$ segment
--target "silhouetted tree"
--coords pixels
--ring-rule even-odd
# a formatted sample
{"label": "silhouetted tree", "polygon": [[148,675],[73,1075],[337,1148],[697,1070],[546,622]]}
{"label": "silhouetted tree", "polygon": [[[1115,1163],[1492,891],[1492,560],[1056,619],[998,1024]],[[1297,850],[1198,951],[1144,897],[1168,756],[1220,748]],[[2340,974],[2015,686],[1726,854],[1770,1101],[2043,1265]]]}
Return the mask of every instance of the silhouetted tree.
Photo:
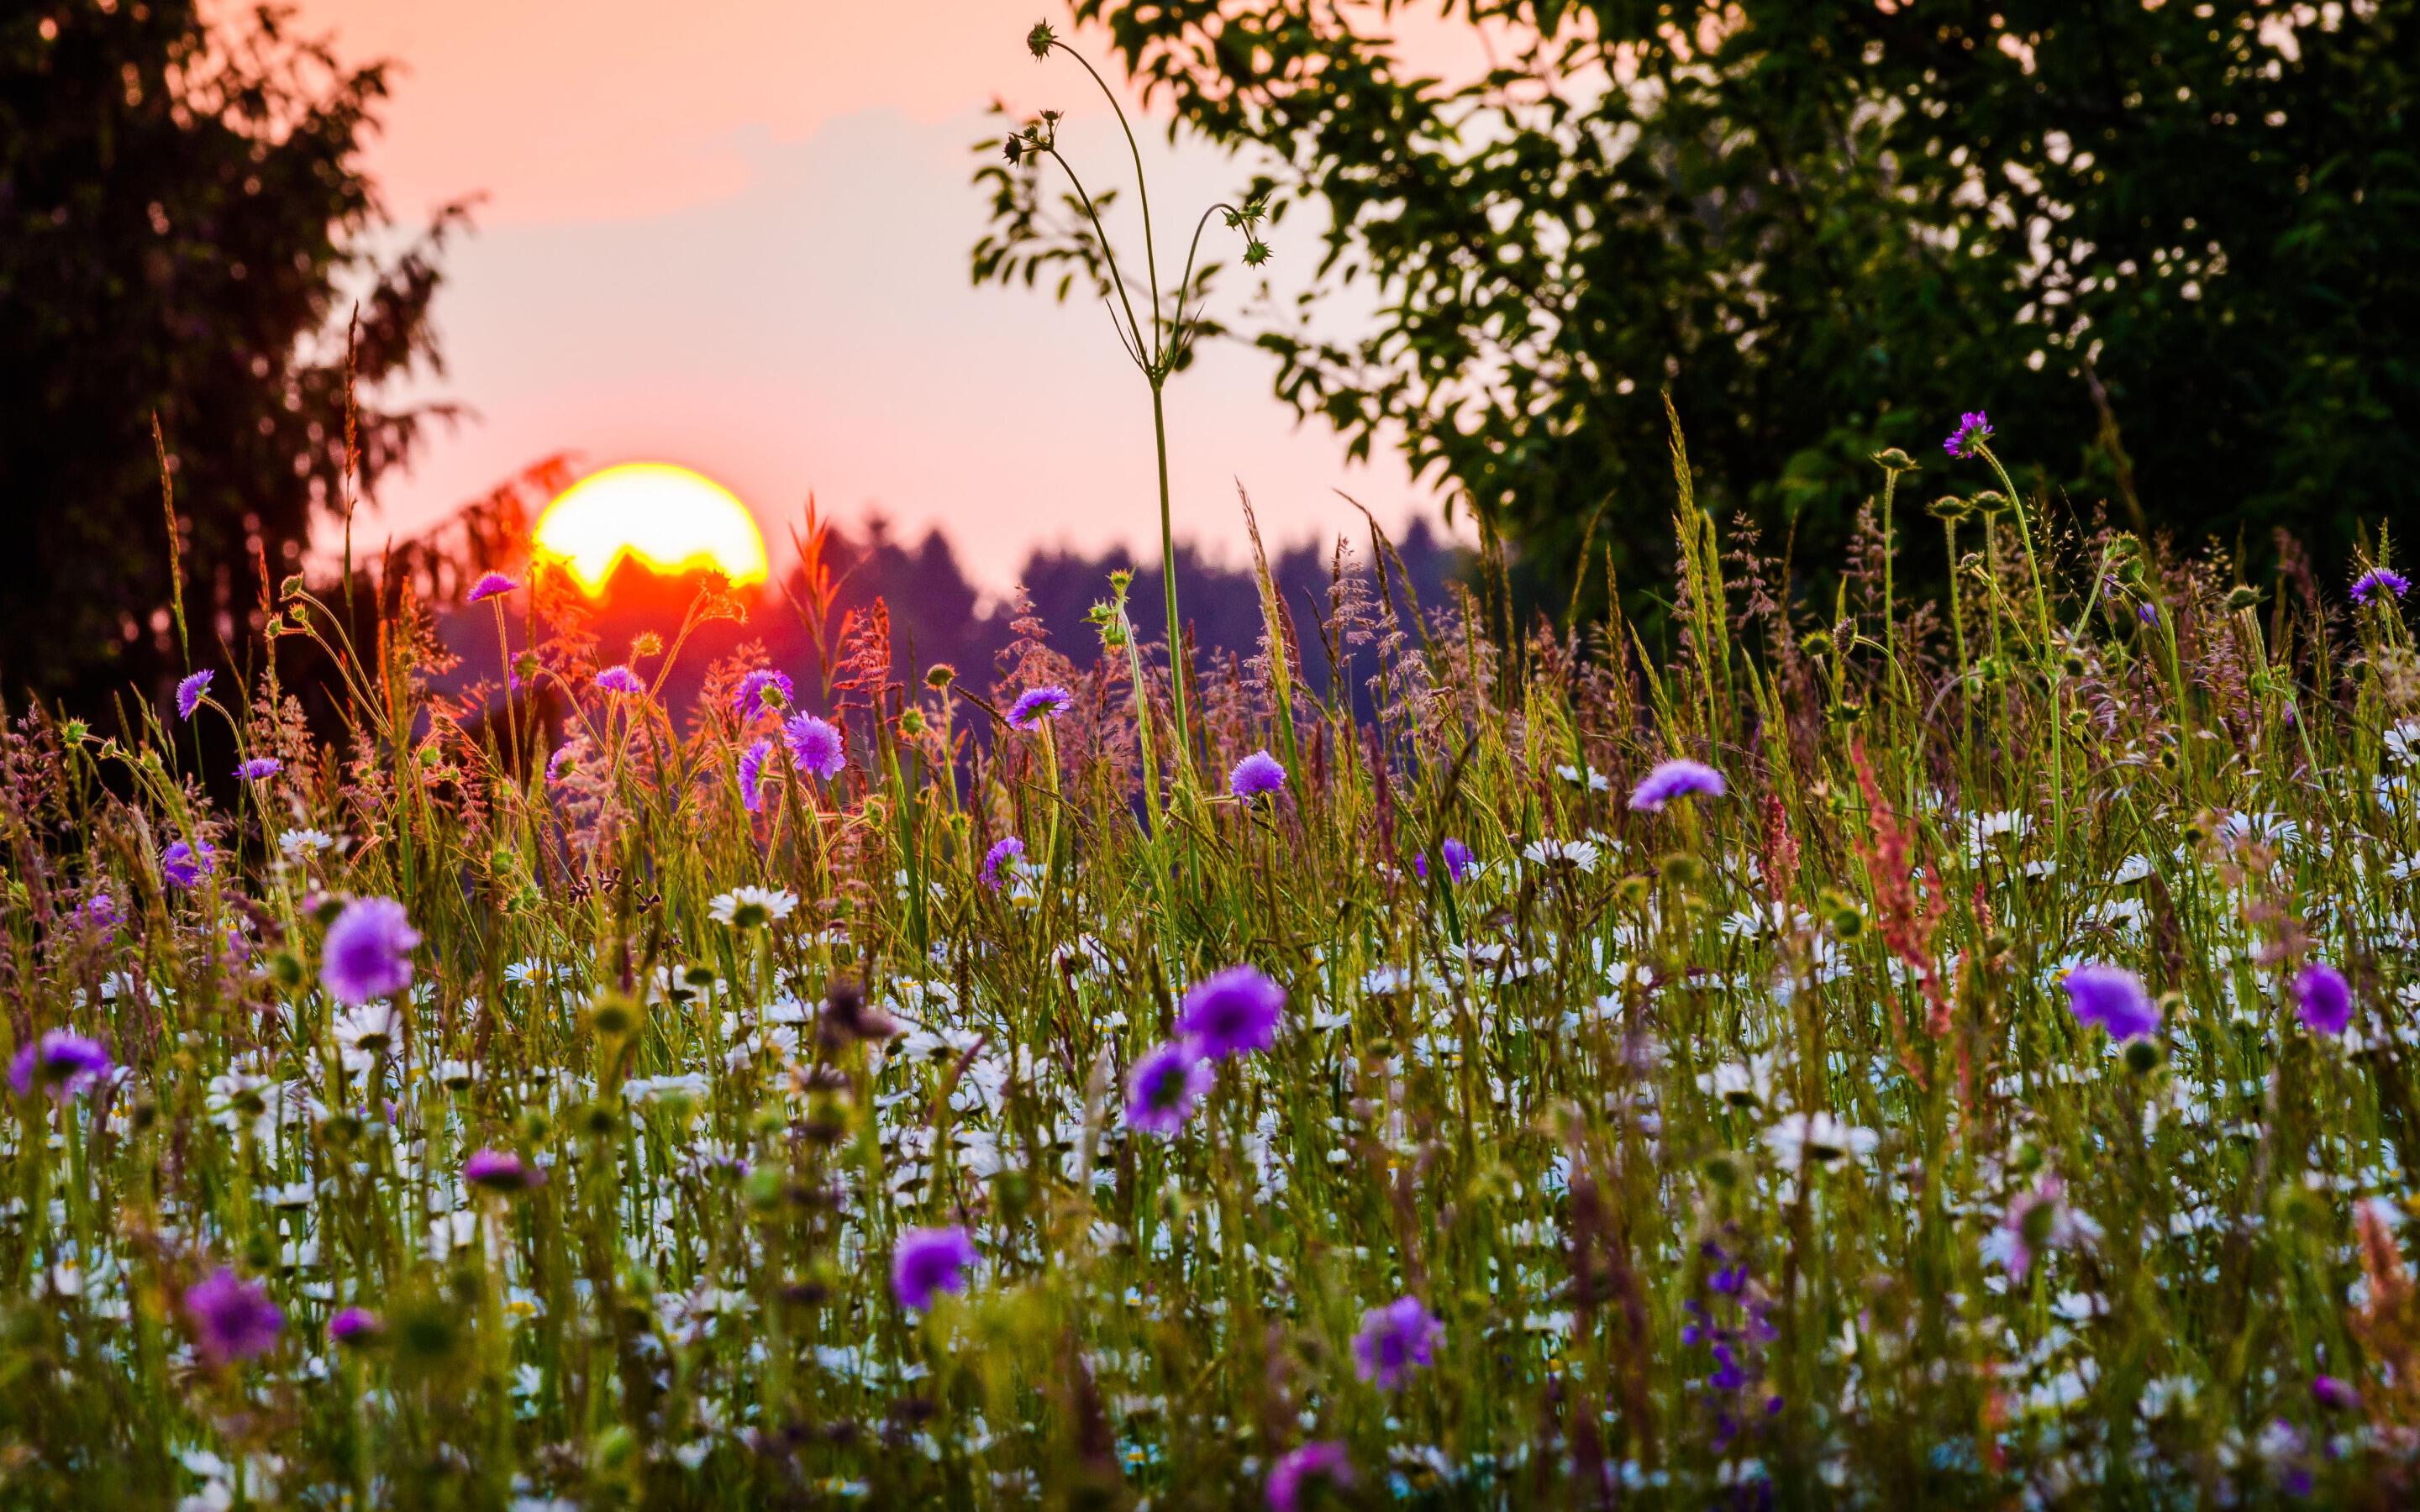
{"label": "silhouetted tree", "polygon": [[[1326,245],[1297,310],[1265,309],[1252,335],[1278,359],[1277,392],[1366,450],[1400,432],[1413,464],[1527,546],[1530,567],[1565,579],[1590,516],[1631,582],[1652,579],[1674,494],[1662,391],[1686,425],[1699,500],[1795,527],[1799,561],[1835,560],[1886,446],[1930,459],[1962,410],[1988,409],[2024,481],[2189,537],[2291,527],[2341,556],[2360,517],[2412,517],[2420,497],[2420,156],[2412,151],[2420,7],[2412,0],[2315,6],[2267,0],[2084,5],[2062,0],[1072,0],[1174,124],[1280,166],[1237,197],[1315,202]],[[976,250],[977,274],[1086,250],[1019,209],[1035,202],[1032,156],[982,171],[995,194],[995,235]],[[1391,18],[1419,8],[1470,24],[1470,77],[1427,77],[1389,36]],[[1341,290],[1374,287],[1375,324],[1359,335],[1315,329],[1308,318]],[[1030,238],[1018,257],[1002,257],[1001,233]],[[1939,487],[1900,492],[1912,511]]]}
{"label": "silhouetted tree", "polygon": [[[131,678],[150,692],[188,665],[218,661],[268,590],[298,566],[314,522],[371,493],[441,407],[392,408],[375,402],[381,384],[439,359],[428,317],[440,242],[464,213],[449,206],[419,239],[381,261],[395,228],[359,159],[386,89],[384,67],[347,68],[321,43],[295,36],[285,11],[264,8],[219,24],[197,0],[123,0],[113,6],[39,0],[0,12],[0,476],[10,536],[0,555],[0,686],[86,702]],[[176,625],[155,415],[174,491],[186,627]],[[358,406],[348,435],[348,347]]]}

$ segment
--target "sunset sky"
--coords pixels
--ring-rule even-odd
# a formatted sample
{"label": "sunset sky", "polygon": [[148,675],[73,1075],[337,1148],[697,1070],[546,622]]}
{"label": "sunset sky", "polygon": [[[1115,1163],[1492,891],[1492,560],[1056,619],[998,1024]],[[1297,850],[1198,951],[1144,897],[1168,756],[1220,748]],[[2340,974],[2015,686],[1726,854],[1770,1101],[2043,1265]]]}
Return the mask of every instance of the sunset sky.
{"label": "sunset sky", "polygon": [[[641,457],[687,463],[734,488],[776,537],[810,490],[845,521],[878,506],[905,532],[943,524],[979,583],[1004,588],[1029,545],[1156,541],[1147,394],[1094,304],[969,285],[967,251],[984,224],[984,202],[969,181],[989,100],[1069,111],[1062,141],[1096,181],[1128,179],[1113,121],[1073,63],[1034,64],[1021,46],[1035,0],[302,0],[300,16],[352,60],[389,55],[403,65],[371,162],[398,215],[415,219],[449,197],[484,193],[475,233],[452,249],[437,313],[451,371],[429,390],[475,408],[479,419],[435,440],[370,531],[409,532],[553,450],[573,450],[586,469]],[[1233,480],[1249,486],[1265,524],[1286,540],[1350,528],[1342,486],[1395,520],[1433,507],[1391,456],[1353,468],[1325,427],[1300,427],[1270,393],[1268,359],[1233,346],[1211,350],[1170,389],[1179,533],[1228,551],[1241,539]],[[1162,204],[1203,205],[1241,182],[1243,173],[1201,151],[1175,154],[1147,143]],[[1302,217],[1272,236],[1280,269],[1316,259],[1316,235]]]}

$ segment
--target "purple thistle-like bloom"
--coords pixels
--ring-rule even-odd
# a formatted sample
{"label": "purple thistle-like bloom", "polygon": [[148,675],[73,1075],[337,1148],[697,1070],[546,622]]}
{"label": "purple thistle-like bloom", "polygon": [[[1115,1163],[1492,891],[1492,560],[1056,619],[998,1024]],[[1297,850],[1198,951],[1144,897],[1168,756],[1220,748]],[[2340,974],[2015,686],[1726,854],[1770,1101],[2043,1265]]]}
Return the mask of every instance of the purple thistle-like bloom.
{"label": "purple thistle-like bloom", "polygon": [[1673,759],[1659,764],[1633,789],[1628,804],[1633,810],[1658,811],[1673,799],[1694,795],[1719,797],[1727,794],[1727,783],[1721,773],[1709,765],[1689,759]]}
{"label": "purple thistle-like bloom", "polygon": [[1962,412],[1958,427],[1944,442],[1945,451],[1952,457],[1972,457],[1994,434],[1985,412]]}
{"label": "purple thistle-like bloom", "polygon": [[98,1041],[63,1030],[51,1030],[20,1048],[9,1065],[8,1083],[19,1096],[30,1096],[38,1088],[61,1103],[82,1093],[107,1078],[114,1065],[106,1047]]}
{"label": "purple thistle-like bloom", "polygon": [[1204,1057],[1216,1059],[1270,1047],[1287,998],[1283,989],[1255,967],[1240,964],[1212,975],[1190,987],[1184,998],[1177,1026]]}
{"label": "purple thistle-like bloom", "polygon": [[1022,858],[1026,853],[1026,843],[1019,838],[1012,836],[997,841],[987,850],[980,870],[980,878],[983,884],[996,891],[1002,886],[1001,873],[1003,868]]}
{"label": "purple thistle-like bloom", "polygon": [[215,849],[206,841],[192,843],[180,840],[170,844],[162,852],[161,868],[163,877],[171,884],[181,888],[191,888],[214,871]]}
{"label": "purple thistle-like bloom", "polygon": [[2313,1396],[2320,1406],[2335,1411],[2349,1412],[2358,1410],[2362,1404],[2359,1393],[2349,1381],[2322,1373],[2314,1378],[2311,1387]]}
{"label": "purple thistle-like bloom", "polygon": [[1215,1070],[1197,1046],[1183,1039],[1158,1046],[1135,1064],[1128,1080],[1127,1122],[1137,1129],[1165,1136],[1176,1134],[1215,1082]]}
{"label": "purple thistle-like bloom", "polygon": [[411,927],[403,903],[387,897],[367,897],[349,902],[329,928],[322,950],[321,982],[338,1001],[351,1006],[400,993],[411,983],[413,969],[410,954],[422,938]]}
{"label": "purple thistle-like bloom", "polygon": [[744,722],[767,707],[763,694],[768,687],[779,690],[781,707],[786,707],[795,701],[795,691],[792,680],[786,673],[768,668],[758,668],[748,672],[737,685],[734,700],[735,714]]}
{"label": "purple thistle-like bloom", "polygon": [[1345,1445],[1334,1441],[1311,1441],[1282,1456],[1272,1469],[1265,1489],[1271,1512],[1303,1512],[1305,1493],[1320,1484],[1338,1490],[1352,1488],[1356,1479]]}
{"label": "purple thistle-like bloom", "polygon": [[197,1351],[213,1366],[262,1354],[273,1349],[283,1325],[283,1314],[258,1285],[240,1280],[231,1270],[223,1267],[187,1288],[183,1297],[184,1311],[194,1330]]}
{"label": "purple thistle-like bloom", "polygon": [[208,669],[191,674],[179,681],[175,691],[175,702],[180,719],[190,721],[194,717],[214,678],[214,672]]}
{"label": "purple thistle-like bloom", "polygon": [[357,1306],[348,1306],[338,1312],[329,1320],[328,1333],[331,1341],[339,1344],[347,1344],[375,1336],[383,1332],[383,1323],[375,1314]]}
{"label": "purple thistle-like bloom", "polygon": [[[1448,837],[1438,846],[1447,880],[1457,883],[1465,879],[1475,865],[1475,858],[1469,847],[1458,839]],[[1424,853],[1416,853],[1413,859],[1415,873],[1424,882],[1429,875],[1428,859]]]}
{"label": "purple thistle-like bloom", "polygon": [[272,757],[256,757],[244,761],[235,769],[234,776],[239,781],[255,781],[272,777],[282,770],[282,761]]}
{"label": "purple thistle-like bloom", "polygon": [[894,1253],[891,1284],[894,1297],[903,1308],[921,1311],[929,1308],[939,1293],[964,1290],[967,1272],[979,1258],[970,1234],[960,1227],[912,1229],[901,1235]]}
{"label": "purple thistle-like bloom", "polygon": [[797,767],[827,780],[836,778],[846,763],[842,733],[835,725],[816,716],[801,713],[789,719],[783,726],[783,737]]}
{"label": "purple thistle-like bloom", "polygon": [[2397,600],[2406,596],[2411,587],[2410,579],[2393,569],[2379,567],[2367,571],[2353,583],[2350,592],[2354,603],[2366,603],[2382,588]]}
{"label": "purple thistle-like bloom", "polygon": [[626,694],[639,694],[644,692],[644,685],[636,672],[627,665],[618,664],[600,671],[594,679],[596,687],[608,693]]}
{"label": "purple thistle-like bloom", "polygon": [[525,1162],[517,1153],[484,1147],[471,1155],[463,1165],[462,1178],[467,1184],[501,1193],[518,1193],[545,1184],[545,1171]]}
{"label": "purple thistle-like bloom", "polygon": [[2046,1249],[2072,1246],[2086,1232],[2064,1202],[2064,1183],[2056,1175],[2043,1175],[2033,1187],[2011,1199],[2000,1222],[1997,1246],[2004,1268],[2012,1278],[2021,1281],[2027,1276],[2037,1254]]}
{"label": "purple thistle-like bloom", "polygon": [[474,604],[516,590],[520,585],[516,580],[504,573],[491,571],[483,575],[466,596],[466,603]]}
{"label": "purple thistle-like bloom", "polygon": [[1284,766],[1264,748],[1244,757],[1232,770],[1230,783],[1233,795],[1248,801],[1262,795],[1276,793],[1284,786],[1287,775]]}
{"label": "purple thistle-like bloom", "polygon": [[1073,695],[1063,687],[1052,685],[1032,688],[1020,695],[1011,708],[1006,719],[1013,729],[1030,731],[1038,727],[1045,719],[1055,718],[1073,700]]}
{"label": "purple thistle-like bloom", "polygon": [[2332,1035],[2342,1034],[2350,1022],[2353,1006],[2350,985],[2342,973],[2325,963],[2313,963],[2297,975],[2294,985],[2302,1022],[2316,1034]]}
{"label": "purple thistle-like bloom", "polygon": [[109,893],[99,893],[86,902],[81,909],[81,916],[86,925],[103,933],[104,937],[113,936],[116,926],[123,920],[123,914],[116,899]]}
{"label": "purple thistle-like bloom", "polygon": [[742,752],[738,764],[738,780],[744,807],[751,814],[761,811],[763,800],[763,768],[771,752],[772,746],[769,737],[760,737]]}
{"label": "purple thistle-like bloom", "polygon": [[2108,963],[2088,963],[2071,968],[2063,981],[2073,1013],[2080,1022],[2101,1026],[2112,1038],[2122,1041],[2151,1036],[2161,1028],[2161,1013],[2136,975]]}
{"label": "purple thistle-like bloom", "polygon": [[1374,1381],[1382,1390],[1392,1391],[1400,1387],[1416,1368],[1434,1365],[1435,1348],[1443,1335],[1442,1327],[1416,1296],[1404,1296],[1387,1305],[1367,1311],[1353,1344],[1357,1373],[1363,1381]]}

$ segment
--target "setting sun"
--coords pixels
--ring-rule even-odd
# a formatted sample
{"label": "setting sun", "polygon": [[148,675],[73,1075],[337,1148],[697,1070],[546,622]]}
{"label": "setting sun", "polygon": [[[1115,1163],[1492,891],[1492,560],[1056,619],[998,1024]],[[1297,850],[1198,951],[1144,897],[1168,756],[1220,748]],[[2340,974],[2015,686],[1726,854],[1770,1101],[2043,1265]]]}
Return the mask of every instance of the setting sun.
{"label": "setting sun", "polygon": [[623,557],[629,557],[656,573],[671,576],[705,569],[720,570],[737,585],[761,582],[768,574],[766,546],[753,516],[729,490],[694,471],[665,463],[629,463],[606,468],[580,481],[554,500],[537,523],[532,542],[538,557],[560,563],[591,596],[600,594]]}

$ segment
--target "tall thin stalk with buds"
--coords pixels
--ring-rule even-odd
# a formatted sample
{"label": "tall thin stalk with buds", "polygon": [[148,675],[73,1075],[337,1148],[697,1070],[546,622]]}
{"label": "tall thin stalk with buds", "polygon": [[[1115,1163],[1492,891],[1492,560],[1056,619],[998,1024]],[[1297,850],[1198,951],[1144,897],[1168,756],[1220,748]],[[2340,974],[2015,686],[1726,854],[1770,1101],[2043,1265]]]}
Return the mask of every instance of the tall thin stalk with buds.
{"label": "tall thin stalk with buds", "polygon": [[1027,34],[1027,46],[1036,60],[1047,60],[1055,50],[1074,59],[1098,86],[1121,127],[1133,163],[1142,222],[1141,277],[1146,292],[1140,311],[1101,214],[1115,192],[1094,195],[1056,142],[1061,113],[1048,110],[1005,138],[1001,148],[1012,167],[1052,162],[1065,174],[1070,188],[1066,202],[1079,219],[1065,246],[1029,253],[1019,261],[1009,247],[1032,236],[1033,208],[1004,190],[1002,206],[1018,206],[1008,242],[986,241],[976,253],[977,278],[1023,267],[1029,283],[1045,262],[1073,258],[1093,271],[1123,349],[1146,380],[1152,399],[1172,716],[1177,728],[1176,755],[1179,773],[1189,771],[1191,733],[1175,564],[1165,400],[1167,378],[1183,364],[1203,327],[1202,307],[1210,270],[1199,263],[1202,238],[1216,216],[1247,239],[1243,258],[1248,267],[1264,264],[1270,253],[1256,230],[1266,213],[1262,202],[1213,204],[1202,213],[1188,245],[1183,273],[1171,287],[1162,285],[1147,180],[1138,141],[1118,97],[1092,64],[1055,35],[1047,23],[1039,23]]}

